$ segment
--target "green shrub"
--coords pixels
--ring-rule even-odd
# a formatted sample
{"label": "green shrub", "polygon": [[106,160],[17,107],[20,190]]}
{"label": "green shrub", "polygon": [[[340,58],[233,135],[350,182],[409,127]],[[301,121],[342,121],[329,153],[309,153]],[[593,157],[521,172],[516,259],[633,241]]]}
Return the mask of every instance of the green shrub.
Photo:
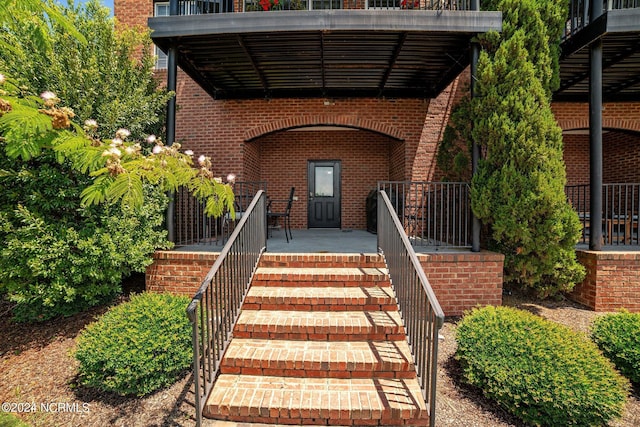
{"label": "green shrub", "polygon": [[621,373],[627,377],[635,384],[640,384],[640,313],[623,312],[605,315],[596,319],[593,324],[592,337],[593,340],[607,357],[614,363]]}
{"label": "green shrub", "polygon": [[81,384],[121,395],[144,395],[173,384],[182,373],[190,367],[192,360],[191,327],[185,312],[189,299],[185,297],[162,294],[143,293],[132,297],[130,301],[115,307],[85,329],[78,337],[75,358],[80,361],[79,376]]}
{"label": "green shrub", "polygon": [[628,381],[616,372],[612,365],[587,338],[565,327],[524,311],[505,307],[487,307],[469,312],[460,323],[457,332],[458,348],[456,356],[461,363],[465,381],[482,389],[485,395],[493,399],[513,414],[529,424],[545,426],[578,425],[586,426],[607,424],[609,420],[622,415],[629,387]]}
{"label": "green shrub", "polygon": [[0,426],[7,427],[28,427],[29,425],[24,422],[18,417],[14,413],[0,412]]}
{"label": "green shrub", "polygon": [[[24,181],[18,176],[0,182],[0,188],[5,196],[0,204],[0,238],[3,244],[0,250],[0,285],[9,300],[16,303],[13,313],[17,321],[41,321],[60,316],[68,316],[111,299],[121,291],[121,280],[134,272],[143,272],[152,261],[151,255],[155,249],[169,247],[163,226],[166,195],[150,187],[146,187],[146,204],[140,209],[125,208],[120,205],[103,205],[86,209],[79,208],[79,188],[72,183],[74,174],[46,166],[42,163],[39,173],[32,171]],[[23,205],[14,192],[33,195],[28,202]],[[58,196],[47,198],[50,190],[58,190]],[[5,205],[4,200],[16,203],[15,208]]]}

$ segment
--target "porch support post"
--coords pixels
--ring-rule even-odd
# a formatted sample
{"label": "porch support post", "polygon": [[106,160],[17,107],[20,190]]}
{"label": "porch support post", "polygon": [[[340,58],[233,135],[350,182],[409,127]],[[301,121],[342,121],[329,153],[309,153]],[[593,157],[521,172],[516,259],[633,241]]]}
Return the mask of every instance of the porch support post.
{"label": "porch support post", "polygon": [[[470,72],[471,74],[470,81],[471,87],[470,87],[472,99],[476,96],[476,92],[475,88],[476,84],[477,65],[480,52],[480,45],[475,42],[471,44]],[[480,243],[481,223],[479,218],[472,212],[472,252],[480,252]],[[480,157],[480,147],[474,139],[472,142],[472,173],[475,177],[478,169],[478,164]],[[471,10],[478,11],[480,10],[479,0],[471,0]]]}
{"label": "porch support post", "polygon": [[[175,139],[176,111],[176,98],[175,94],[169,100],[167,104],[166,131],[166,145],[170,146],[174,143]],[[177,49],[175,45],[171,45],[168,51],[168,63],[167,86],[167,90],[175,92],[177,87]],[[166,213],[166,222],[169,240],[175,243],[175,192],[169,195],[169,202]],[[175,2],[177,6],[177,1],[172,1],[172,6]]]}
{"label": "porch support post", "polygon": [[[602,201],[603,179],[602,120],[602,42],[599,38],[590,47],[589,112],[590,158],[590,227],[589,246],[590,250],[601,251],[603,238],[602,223],[603,199]],[[602,2],[594,1],[592,5],[591,22],[603,13]]]}

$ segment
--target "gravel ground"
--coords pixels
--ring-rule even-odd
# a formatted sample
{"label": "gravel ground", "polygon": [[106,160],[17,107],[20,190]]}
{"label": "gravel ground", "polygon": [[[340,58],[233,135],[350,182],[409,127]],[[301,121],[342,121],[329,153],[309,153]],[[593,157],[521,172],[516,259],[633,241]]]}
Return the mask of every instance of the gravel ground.
{"label": "gravel ground", "polygon": [[[194,402],[190,375],[185,376],[173,386],[143,398],[124,398],[93,391],[77,385],[76,371],[77,363],[72,356],[75,338],[81,329],[107,309],[97,308],[76,316],[35,325],[17,325],[10,321],[7,303],[0,301],[0,402],[36,404],[36,411],[19,415],[33,426],[128,426],[193,426]],[[446,427],[463,426],[521,426],[518,421],[483,397],[479,391],[461,383],[459,367],[453,356],[456,348],[455,333],[457,319],[448,319],[441,332],[442,338],[440,345],[437,404],[437,425]],[[597,314],[569,301],[551,301],[539,302],[520,295],[509,295],[504,297],[504,304],[519,307],[587,333],[592,320]],[[613,423],[612,427],[640,426],[640,392],[636,389],[630,399],[624,418]],[[230,427],[243,425],[208,421],[206,427]]]}

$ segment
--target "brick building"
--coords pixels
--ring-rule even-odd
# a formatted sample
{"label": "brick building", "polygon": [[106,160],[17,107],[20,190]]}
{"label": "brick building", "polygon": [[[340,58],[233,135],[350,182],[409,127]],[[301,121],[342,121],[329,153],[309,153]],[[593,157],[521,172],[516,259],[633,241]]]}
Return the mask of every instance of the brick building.
{"label": "brick building", "polygon": [[[308,11],[274,11],[234,14],[202,12],[205,4],[209,12],[240,12],[251,9],[253,2],[179,1],[179,16],[194,12],[198,15],[148,19],[169,13],[169,2],[146,0],[114,0],[115,16],[121,24],[146,26],[153,21],[154,41],[165,50],[175,45],[179,67],[176,80],[177,106],[174,137],[186,147],[211,157],[216,175],[236,174],[240,181],[266,181],[270,197],[284,199],[295,186],[297,199],[292,212],[292,228],[331,227],[363,230],[366,226],[365,198],[379,181],[438,181],[441,175],[436,166],[436,152],[453,105],[469,91],[469,42],[474,34],[500,27],[500,15],[493,12],[425,10],[419,24],[405,17],[401,10],[406,2],[384,4],[374,1],[304,2]],[[624,251],[638,245],[637,194],[620,200],[619,190],[606,185],[618,183],[633,184],[622,191],[640,192],[640,94],[637,68],[632,65],[639,54],[637,46],[624,41],[638,35],[638,24],[616,24],[623,14],[627,20],[640,9],[605,13],[610,22],[602,34],[589,30],[589,21],[568,28],[567,33],[584,44],[565,42],[561,66],[561,86],[551,107],[564,134],[568,186],[577,186],[582,196],[573,203],[579,213],[589,212],[592,188],[589,170],[594,168],[590,142],[588,46],[591,40],[601,39],[604,47],[601,120],[602,182],[613,198],[602,205],[603,237],[596,240]],[[321,203],[310,190],[317,185],[318,189],[329,178],[334,184],[322,188],[335,196]],[[159,78],[166,79],[166,58],[160,51]],[[331,7],[330,19],[316,13]],[[589,243],[590,235],[585,232],[583,244]],[[614,229],[623,237],[612,238]],[[617,218],[628,215],[623,225]],[[627,202],[624,209],[613,206]],[[455,2],[443,2],[452,9]],[[439,2],[426,2],[427,8]]]}
{"label": "brick building", "polygon": [[[115,0],[115,16],[124,25],[151,26],[153,40],[168,56],[160,55],[158,73],[176,92],[177,111],[169,105],[168,142],[178,141],[196,153],[211,156],[216,175],[235,173],[242,182],[266,182],[269,196],[283,200],[295,186],[297,198],[292,213],[292,228],[366,228],[366,196],[382,181],[437,181],[442,176],[436,165],[437,147],[456,101],[468,93],[470,71],[479,48],[472,43],[474,35],[501,27],[501,13],[479,10],[479,1],[333,0],[228,0]],[[424,253],[418,259],[399,226],[393,231],[403,245],[388,245],[383,254],[282,254],[238,249],[235,258],[227,256],[231,243],[220,253],[159,252],[147,273],[149,289],[190,293],[196,288],[211,263],[216,263],[188,310],[194,328],[194,349],[202,351],[195,364],[196,416],[276,424],[367,425],[434,425],[436,382],[438,333],[444,315],[459,315],[476,305],[501,304],[503,255],[480,251],[478,234],[473,233],[472,251]],[[569,198],[583,220],[590,249],[577,253],[589,274],[573,295],[575,299],[600,311],[624,306],[640,312],[640,252],[627,251],[638,239],[640,180],[640,97],[639,60],[640,8],[605,13],[571,9],[561,63],[561,86],[552,109],[564,133]],[[382,344],[394,349],[405,344],[405,324],[413,356],[394,355],[405,366],[413,358],[415,365],[386,369],[383,362],[364,363],[366,373],[346,366],[357,357],[345,344],[348,340],[369,349]],[[261,349],[305,347],[309,341],[324,347],[327,360],[318,352],[299,350],[300,360],[275,360]],[[399,201],[403,218],[417,221],[420,213],[407,207],[423,196],[407,197],[404,189]],[[263,226],[257,234],[264,240],[264,195],[259,210],[244,215]],[[235,353],[249,351],[261,339],[259,356],[247,361],[233,359]],[[372,378],[365,404],[354,381]],[[330,365],[339,354],[347,347],[344,364]],[[329,391],[314,398],[299,398],[320,388]],[[392,279],[398,298],[386,298]],[[395,219],[390,203],[386,211],[388,225]],[[603,243],[616,244],[616,252],[604,251]],[[359,402],[346,408],[340,401]]]}

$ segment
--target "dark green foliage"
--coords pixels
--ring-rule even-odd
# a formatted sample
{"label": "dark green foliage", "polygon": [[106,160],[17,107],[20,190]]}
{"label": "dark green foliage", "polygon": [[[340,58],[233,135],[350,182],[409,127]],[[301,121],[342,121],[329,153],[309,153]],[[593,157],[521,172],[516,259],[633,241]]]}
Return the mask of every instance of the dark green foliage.
{"label": "dark green foliage", "polygon": [[77,338],[77,348],[75,356],[79,363],[79,379],[81,384],[121,395],[133,395],[142,396],[172,384],[189,368],[192,362],[191,325],[185,313],[185,308],[189,302],[189,298],[162,294],[143,293],[132,297],[130,301],[113,308],[94,323],[88,326]]}
{"label": "dark green foliage", "polygon": [[0,180],[0,190],[3,196],[0,206],[0,236],[4,245],[0,249],[0,286],[15,303],[14,316],[19,321],[41,321],[60,315],[70,315],[107,300],[120,292],[120,281],[134,271],[143,272],[151,260],[149,255],[157,248],[167,248],[166,232],[163,228],[163,213],[166,206],[166,195],[150,187],[146,189],[146,204],[140,209],[126,209],[120,205],[80,208],[79,192],[88,179],[59,165],[52,159],[42,156],[29,162],[13,161],[13,167],[18,173]]}
{"label": "dark green foliage", "polygon": [[[25,123],[5,123],[2,130],[5,141],[0,144],[0,243],[0,291],[17,304],[14,313],[18,320],[43,320],[60,315],[69,315],[109,299],[120,292],[120,280],[134,271],[144,271],[155,248],[168,248],[163,222],[166,197],[158,189],[145,188],[146,205],[136,210],[124,205],[101,205],[85,208],[81,203],[81,194],[94,180],[50,150],[53,140],[64,133],[51,130],[51,118],[38,112],[36,108],[21,108],[19,103],[12,103],[13,111],[4,115],[4,123],[13,114]],[[22,96],[51,90],[76,112],[75,122],[80,128],[86,119],[96,119],[100,125],[95,136],[112,139],[117,128],[128,128],[134,137],[143,139],[150,133],[161,134],[168,94],[161,90],[153,76],[153,57],[150,53],[148,34],[131,32],[117,32],[107,10],[94,1],[78,10],[61,8],[53,2],[10,0],[12,11],[0,7],[0,19],[3,30],[0,34],[0,72],[22,87]],[[10,145],[14,134],[25,143]],[[134,54],[142,49],[141,59],[134,59]]]}
{"label": "dark green foliage", "polygon": [[[580,235],[580,225],[577,215],[567,202],[563,191],[566,181],[561,130],[554,119],[550,106],[550,94],[559,86],[558,61],[559,43],[566,13],[566,3],[549,0],[496,0],[483,4],[483,10],[503,10],[503,32],[492,32],[478,36],[482,49],[475,78],[477,98],[464,100],[452,117],[459,115],[467,118],[467,125],[452,119],[453,136],[469,141],[473,139],[480,145],[483,155],[478,164],[478,173],[473,177],[471,187],[472,209],[489,231],[488,247],[505,255],[504,280],[521,288],[534,288],[539,295],[546,296],[569,290],[584,278],[584,269],[576,260],[574,247]],[[472,130],[468,131],[470,119],[473,123]],[[448,154],[449,159],[456,159],[456,155]]]}
{"label": "dark green foliage", "polygon": [[609,314],[596,318],[593,325],[592,336],[593,340],[607,357],[614,363],[621,373],[627,377],[635,384],[640,385],[640,313],[619,312],[621,313]]}
{"label": "dark green foliage", "polygon": [[604,358],[596,346],[585,337],[563,326],[543,319],[528,312],[506,307],[487,307],[469,312],[459,324],[457,331],[458,349],[455,357],[460,360],[465,381],[482,389],[484,394],[530,425],[549,426],[595,426],[606,425],[609,421],[622,415],[629,388],[628,381],[617,373],[608,360]]}

